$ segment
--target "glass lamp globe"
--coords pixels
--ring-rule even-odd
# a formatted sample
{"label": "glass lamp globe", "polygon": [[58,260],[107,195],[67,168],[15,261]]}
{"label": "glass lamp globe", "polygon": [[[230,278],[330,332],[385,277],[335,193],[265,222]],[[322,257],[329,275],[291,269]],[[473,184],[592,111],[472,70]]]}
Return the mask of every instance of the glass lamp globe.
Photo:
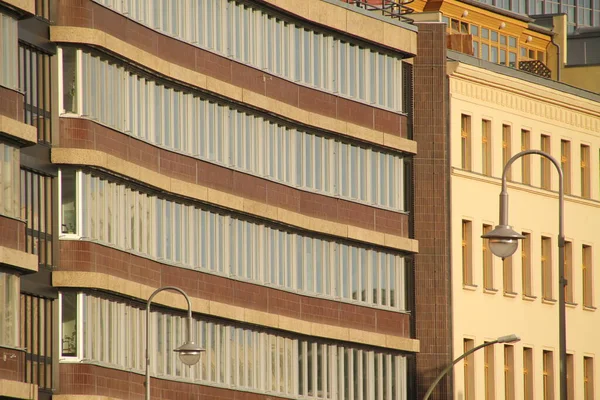
{"label": "glass lamp globe", "polygon": [[176,349],[174,351],[179,353],[179,357],[182,362],[183,363],[189,366],[195,365],[199,361],[201,354],[204,350],[193,342],[187,342],[183,344],[183,345]]}
{"label": "glass lamp globe", "polygon": [[518,248],[518,240],[514,238],[489,238],[489,245],[490,249],[494,255],[503,259],[512,256]]}

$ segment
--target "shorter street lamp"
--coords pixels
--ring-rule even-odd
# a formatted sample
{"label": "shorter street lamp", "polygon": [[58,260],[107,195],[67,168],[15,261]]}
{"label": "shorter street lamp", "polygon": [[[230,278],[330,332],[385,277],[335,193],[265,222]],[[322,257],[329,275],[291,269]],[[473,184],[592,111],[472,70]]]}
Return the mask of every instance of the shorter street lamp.
{"label": "shorter street lamp", "polygon": [[169,290],[179,292],[185,297],[188,307],[187,329],[186,340],[182,346],[172,351],[179,353],[180,360],[186,365],[191,366],[195,364],[199,361],[201,354],[204,350],[193,342],[192,337],[192,316],[191,303],[188,295],[181,289],[176,287],[166,286],[155,290],[147,301],[146,316],[146,377],[145,381],[146,393],[145,399],[150,400],[150,368],[149,343],[150,309],[152,300],[160,291]]}
{"label": "shorter street lamp", "polygon": [[489,346],[493,345],[497,343],[512,343],[520,341],[520,338],[514,334],[502,336],[492,341],[481,344],[466,352],[457,358],[440,373],[436,379],[431,385],[425,395],[423,400],[428,400],[436,386],[439,382],[453,367],[457,363],[461,360],[480,349]]}

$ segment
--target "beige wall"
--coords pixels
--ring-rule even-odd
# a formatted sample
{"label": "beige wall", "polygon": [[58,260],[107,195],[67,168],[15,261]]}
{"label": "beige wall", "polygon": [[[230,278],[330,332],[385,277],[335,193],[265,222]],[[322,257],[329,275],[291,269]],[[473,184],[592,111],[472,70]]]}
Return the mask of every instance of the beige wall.
{"label": "beige wall", "polygon": [[[542,350],[554,351],[555,390],[558,394],[558,304],[545,304],[541,299],[541,235],[552,237],[553,283],[553,297],[558,298],[558,250],[557,246],[558,224],[558,202],[556,193],[539,189],[540,156],[531,156],[532,187],[518,183],[509,184],[509,221],[517,231],[531,232],[531,262],[534,300],[523,299],[521,275],[521,247],[513,257],[513,277],[515,296],[503,294],[502,260],[494,257],[494,287],[499,291],[487,293],[483,290],[482,251],[482,224],[498,224],[498,200],[502,162],[502,124],[512,127],[511,149],[513,155],[521,149],[521,129],[531,130],[531,148],[540,148],[540,134],[551,135],[551,154],[560,160],[560,139],[571,140],[572,192],[578,197],[580,193],[579,145],[583,142],[591,147],[591,200],[568,196],[566,200],[565,227],[567,239],[573,242],[573,273],[574,299],[579,305],[567,308],[567,351],[575,355],[575,398],[583,398],[583,355],[595,357],[595,391],[600,390],[600,343],[596,338],[600,329],[600,311],[583,310],[582,302],[581,245],[592,245],[594,305],[600,304],[600,262],[596,254],[600,254],[600,209],[598,179],[600,136],[600,104],[465,65],[452,64],[450,82],[450,123],[452,172],[451,186],[453,326],[454,356],[462,354],[464,338],[474,339],[476,345],[499,336],[514,333],[523,339],[514,346],[515,398],[523,398],[523,346],[534,347],[534,383],[535,399],[542,398]],[[462,219],[472,220],[472,259],[474,288],[462,288]],[[492,177],[481,176],[481,119],[492,121]],[[469,114],[472,120],[472,172],[461,170],[461,114]],[[502,345],[495,345],[495,398],[504,398],[504,357]],[[484,352],[475,354],[475,399],[484,398]],[[456,399],[464,399],[464,370],[462,362],[454,369]],[[513,180],[520,181],[522,164],[518,160],[512,167]],[[558,176],[553,169],[553,190],[558,189]]]}

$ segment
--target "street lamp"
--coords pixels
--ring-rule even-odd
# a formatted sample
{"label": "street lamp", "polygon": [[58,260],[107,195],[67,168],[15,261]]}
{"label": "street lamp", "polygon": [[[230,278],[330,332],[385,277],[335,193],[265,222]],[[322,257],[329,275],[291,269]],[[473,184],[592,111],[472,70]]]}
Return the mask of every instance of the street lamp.
{"label": "street lamp", "polygon": [[517,342],[521,339],[514,334],[502,336],[492,341],[484,343],[471,349],[463,354],[457,358],[449,365],[438,375],[436,379],[430,386],[428,390],[425,395],[423,400],[428,400],[428,399],[439,382],[453,367],[457,363],[461,360],[480,349],[498,343],[512,343]]}
{"label": "street lamp", "polygon": [[554,165],[559,175],[559,233],[558,237],[559,257],[559,267],[558,271],[559,279],[559,291],[558,295],[559,311],[559,342],[560,376],[559,382],[560,386],[560,400],[567,400],[567,394],[566,340],[566,321],[565,288],[567,283],[564,277],[564,248],[565,244],[564,225],[564,200],[563,173],[560,165],[557,160],[547,153],[537,150],[527,150],[514,155],[505,165],[502,176],[502,187],[500,195],[500,202],[499,225],[492,231],[482,235],[482,238],[489,239],[489,246],[492,253],[503,259],[510,256],[516,251],[518,244],[518,239],[523,239],[524,236],[514,231],[508,224],[508,204],[507,181],[506,176],[513,162],[524,155],[537,154],[550,160]]}
{"label": "street lamp", "polygon": [[145,381],[146,393],[145,399],[150,400],[150,368],[149,343],[150,309],[152,299],[160,292],[166,290],[176,291],[182,294],[186,299],[188,307],[187,330],[186,341],[183,345],[173,351],[179,353],[180,360],[186,365],[191,366],[195,364],[199,361],[201,354],[204,350],[193,342],[192,337],[192,316],[191,303],[188,296],[183,290],[176,287],[166,286],[155,290],[147,301],[146,316],[146,377]]}

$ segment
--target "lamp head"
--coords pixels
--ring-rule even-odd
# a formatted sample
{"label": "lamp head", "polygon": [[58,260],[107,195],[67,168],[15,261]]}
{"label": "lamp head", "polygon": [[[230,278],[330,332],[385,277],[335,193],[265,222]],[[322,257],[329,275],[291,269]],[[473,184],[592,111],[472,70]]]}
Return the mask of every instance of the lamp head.
{"label": "lamp head", "polygon": [[195,364],[199,361],[201,354],[204,350],[192,341],[191,342],[187,342],[178,348],[172,351],[179,353],[179,357],[182,362],[187,365],[191,366]]}
{"label": "lamp head", "polygon": [[518,240],[526,238],[523,235],[514,231],[510,225],[497,225],[493,230],[481,236],[483,238],[489,240],[489,247],[493,254],[503,259],[511,256],[516,250],[518,246]]}
{"label": "lamp head", "polygon": [[497,342],[500,343],[514,343],[520,341],[520,339],[517,335],[513,334],[510,335],[502,336],[497,339]]}

